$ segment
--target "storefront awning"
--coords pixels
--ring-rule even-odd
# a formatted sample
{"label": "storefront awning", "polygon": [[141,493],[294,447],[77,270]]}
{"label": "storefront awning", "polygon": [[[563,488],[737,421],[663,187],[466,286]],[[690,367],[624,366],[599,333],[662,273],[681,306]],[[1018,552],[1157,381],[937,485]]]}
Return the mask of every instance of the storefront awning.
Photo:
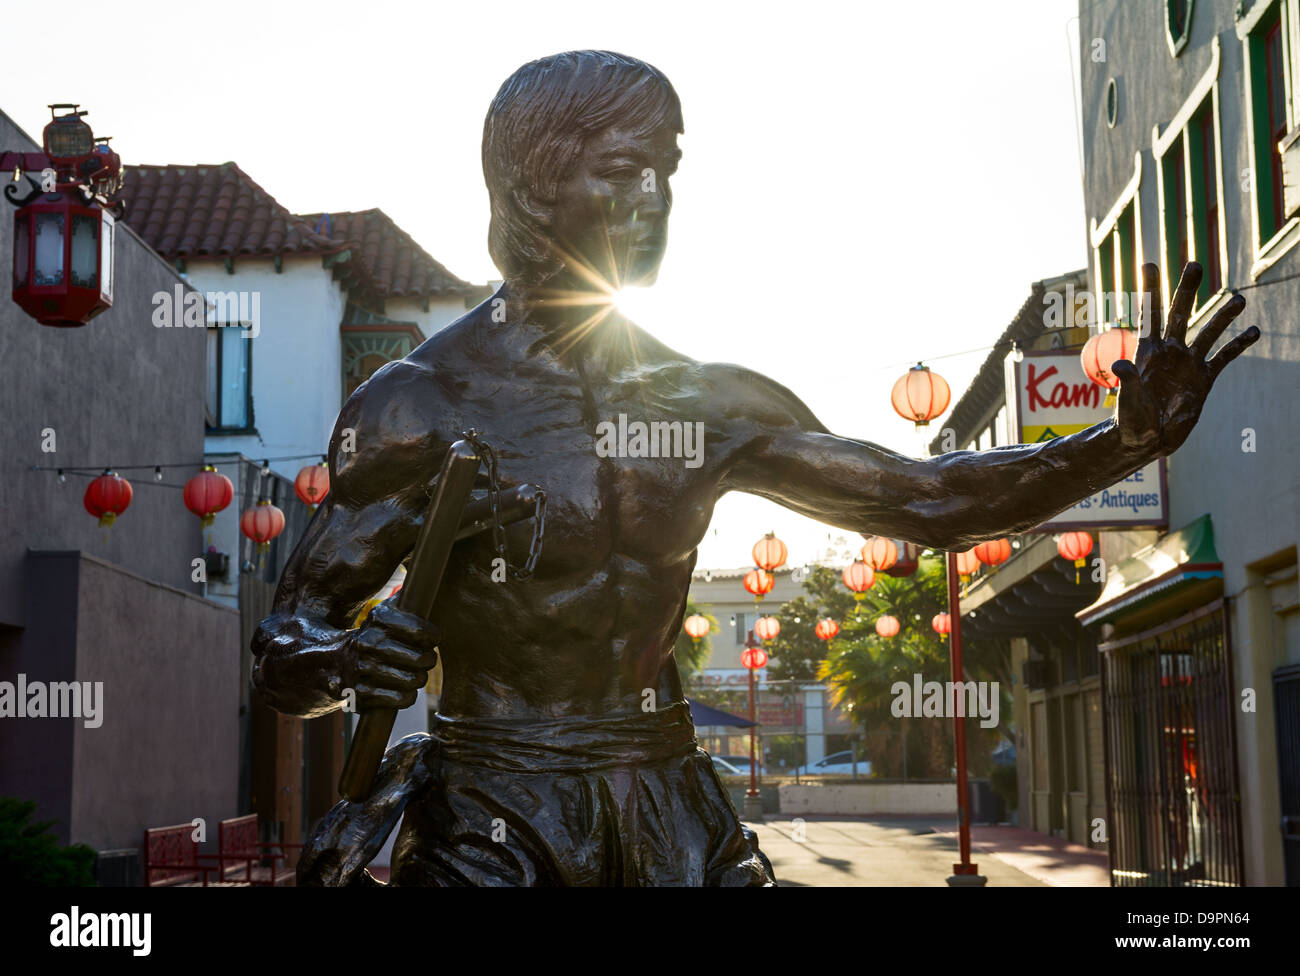
{"label": "storefront awning", "polygon": [[1207,513],[1180,530],[1168,534],[1153,545],[1139,551],[1111,569],[1101,595],[1094,603],[1075,614],[1083,625],[1098,624],[1132,612],[1149,603],[1172,595],[1173,590],[1195,585],[1197,581],[1223,578],[1222,563],[1215,547],[1211,517]]}
{"label": "storefront awning", "polygon": [[748,728],[757,724],[748,719],[716,709],[693,700],[687,699],[692,717],[693,724],[697,727],[715,727],[719,726]]}

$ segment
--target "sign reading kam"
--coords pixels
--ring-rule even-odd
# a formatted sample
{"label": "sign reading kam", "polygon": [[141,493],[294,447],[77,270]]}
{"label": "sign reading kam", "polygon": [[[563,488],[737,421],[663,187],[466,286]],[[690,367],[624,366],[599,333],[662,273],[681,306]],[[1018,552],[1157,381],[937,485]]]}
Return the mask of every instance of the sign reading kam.
{"label": "sign reading kam", "polygon": [[[1014,354],[1006,359],[1010,433],[1024,443],[1040,443],[1083,430],[1109,418],[1114,413],[1103,406],[1105,391],[1086,375],[1077,350],[1026,351],[1018,363]],[[1168,504],[1165,461],[1153,461],[1120,482],[1086,498],[1041,525],[1035,531],[1147,527],[1168,527]]]}

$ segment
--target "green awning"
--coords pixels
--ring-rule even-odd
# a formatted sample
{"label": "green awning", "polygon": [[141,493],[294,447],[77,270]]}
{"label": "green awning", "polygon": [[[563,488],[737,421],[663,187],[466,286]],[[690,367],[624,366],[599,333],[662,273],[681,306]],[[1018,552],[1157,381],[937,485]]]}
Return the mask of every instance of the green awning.
{"label": "green awning", "polygon": [[1102,592],[1097,601],[1075,614],[1084,626],[1105,622],[1171,595],[1172,590],[1193,585],[1199,580],[1223,578],[1222,563],[1215,547],[1211,517],[1207,513],[1180,530],[1169,533],[1154,544],[1137,552],[1111,569]]}

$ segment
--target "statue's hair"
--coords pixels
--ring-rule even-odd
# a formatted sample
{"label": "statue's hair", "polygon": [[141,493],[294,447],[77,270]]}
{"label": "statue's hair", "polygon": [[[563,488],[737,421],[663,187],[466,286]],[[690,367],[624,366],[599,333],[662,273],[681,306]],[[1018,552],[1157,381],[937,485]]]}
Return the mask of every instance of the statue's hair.
{"label": "statue's hair", "polygon": [[494,262],[505,278],[537,284],[552,276],[562,265],[542,224],[556,198],[559,184],[566,179],[588,139],[613,125],[627,127],[643,138],[666,127],[680,133],[683,129],[679,99],[665,75],[647,63],[614,52],[589,50],[558,53],[523,65],[502,84],[485,118],[482,149],[483,167],[491,205],[489,249]]}

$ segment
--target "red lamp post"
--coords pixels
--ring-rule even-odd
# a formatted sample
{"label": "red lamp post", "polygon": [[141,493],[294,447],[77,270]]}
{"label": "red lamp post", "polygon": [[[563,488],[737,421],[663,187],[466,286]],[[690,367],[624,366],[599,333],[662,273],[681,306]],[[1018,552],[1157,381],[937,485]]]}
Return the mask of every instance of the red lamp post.
{"label": "red lamp post", "polygon": [[750,732],[750,785],[745,797],[744,812],[746,819],[754,820],[762,818],[761,797],[758,787],[756,732],[757,727],[756,712],[756,672],[768,663],[768,653],[755,639],[754,631],[750,631],[746,645],[741,657],[741,663],[748,671],[749,706]]}
{"label": "red lamp post", "polygon": [[[970,861],[970,832],[966,756],[965,717],[954,715],[954,745],[957,769],[957,800],[959,823],[960,862],[953,865],[953,875],[946,880],[950,886],[983,886],[987,879],[978,874],[978,866]],[[957,553],[949,552],[946,557],[947,581],[949,609],[948,620],[952,679],[955,685],[963,682],[960,605],[960,584]]]}
{"label": "red lamp post", "polygon": [[[5,184],[4,197],[18,208],[14,218],[13,300],[41,324],[59,327],[80,327],[113,304],[113,247],[116,218],[123,216],[123,203],[113,200],[123,184],[120,157],[108,147],[108,137],[96,138],[76,105],[51,104],[52,120],[44,129],[44,153],[0,152],[0,170],[24,174],[31,190],[20,197],[18,181]],[[59,116],[60,109],[72,110]]]}

